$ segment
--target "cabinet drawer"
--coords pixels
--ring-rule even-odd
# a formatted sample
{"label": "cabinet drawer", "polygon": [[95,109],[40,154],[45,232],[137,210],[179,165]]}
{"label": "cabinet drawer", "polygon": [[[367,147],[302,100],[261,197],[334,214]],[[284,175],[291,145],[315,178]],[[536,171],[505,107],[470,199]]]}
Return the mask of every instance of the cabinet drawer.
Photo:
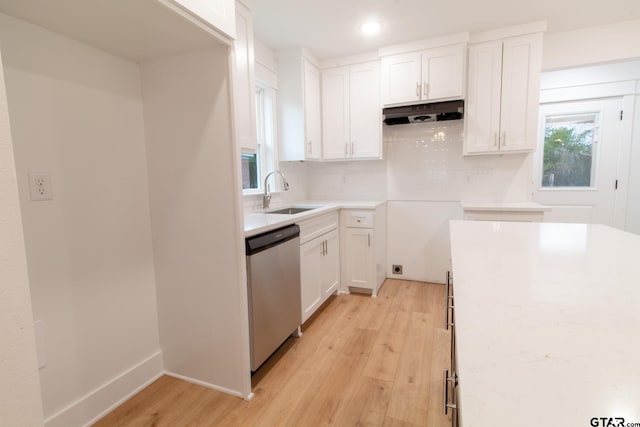
{"label": "cabinet drawer", "polygon": [[300,229],[300,245],[330,231],[337,228],[338,224],[338,212],[333,212],[328,214],[317,217],[307,220],[298,222]]}
{"label": "cabinet drawer", "polygon": [[344,223],[346,227],[357,228],[373,228],[374,224],[374,211],[364,210],[347,210],[343,212],[343,217]]}

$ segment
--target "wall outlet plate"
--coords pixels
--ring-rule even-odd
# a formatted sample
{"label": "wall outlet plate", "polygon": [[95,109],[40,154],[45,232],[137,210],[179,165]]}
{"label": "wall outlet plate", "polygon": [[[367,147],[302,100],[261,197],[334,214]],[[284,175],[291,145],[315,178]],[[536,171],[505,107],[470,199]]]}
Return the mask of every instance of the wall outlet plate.
{"label": "wall outlet plate", "polygon": [[31,172],[33,173],[29,173],[29,177],[30,197],[32,201],[37,201],[52,200],[52,191],[51,178],[50,174],[46,173],[35,173]]}

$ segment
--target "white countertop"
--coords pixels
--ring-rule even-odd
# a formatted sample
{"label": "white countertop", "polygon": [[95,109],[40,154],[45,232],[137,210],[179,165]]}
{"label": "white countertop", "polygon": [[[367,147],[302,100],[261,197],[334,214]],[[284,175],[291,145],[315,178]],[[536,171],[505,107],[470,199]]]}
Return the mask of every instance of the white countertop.
{"label": "white countertop", "polygon": [[455,306],[455,321],[458,365],[460,414],[463,427],[527,426],[589,426],[592,417],[625,417],[625,423],[640,423],[640,237],[601,225],[451,221],[451,237]]}
{"label": "white countertop", "polygon": [[[247,212],[244,216],[244,225],[245,237],[249,237],[255,235],[304,220],[336,210],[343,209],[373,209],[382,204],[386,203],[386,201],[305,201],[279,206],[274,206],[262,211]],[[289,207],[291,206],[304,207],[318,207],[314,209],[300,213],[291,215],[287,214],[272,214],[267,212]]]}
{"label": "white countertop", "polygon": [[523,212],[541,212],[550,211],[551,207],[532,202],[500,202],[492,203],[470,202],[462,202],[461,204],[464,211],[500,211]]}

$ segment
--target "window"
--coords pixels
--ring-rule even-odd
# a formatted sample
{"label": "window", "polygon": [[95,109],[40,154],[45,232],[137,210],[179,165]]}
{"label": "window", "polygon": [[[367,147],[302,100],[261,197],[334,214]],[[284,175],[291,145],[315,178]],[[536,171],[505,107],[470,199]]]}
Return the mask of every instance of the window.
{"label": "window", "polygon": [[595,186],[595,157],[597,153],[597,133],[599,118],[599,113],[585,113],[587,114],[564,115],[551,115],[545,117],[544,128],[544,145],[541,188],[560,187],[585,187],[589,188]]}
{"label": "window", "polygon": [[256,88],[255,102],[256,114],[257,153],[243,153],[241,157],[243,193],[248,194],[262,191],[262,181],[265,174],[269,171],[274,169],[277,162],[277,153],[275,145],[275,122],[276,118],[275,105],[275,89],[259,85]]}

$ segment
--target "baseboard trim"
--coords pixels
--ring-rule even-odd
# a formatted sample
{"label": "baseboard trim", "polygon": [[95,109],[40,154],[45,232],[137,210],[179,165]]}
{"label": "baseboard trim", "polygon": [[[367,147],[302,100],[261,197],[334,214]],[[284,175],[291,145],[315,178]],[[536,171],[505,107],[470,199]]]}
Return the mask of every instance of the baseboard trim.
{"label": "baseboard trim", "polygon": [[252,392],[248,397],[238,391],[219,386],[206,382],[194,379],[190,377],[175,373],[171,372],[165,372],[165,376],[166,375],[182,380],[195,384],[227,394],[247,400],[250,400],[253,396]]}
{"label": "baseboard trim", "polygon": [[111,380],[70,404],[66,407],[45,419],[45,427],[90,426],[164,374],[162,352],[158,351],[149,357]]}

